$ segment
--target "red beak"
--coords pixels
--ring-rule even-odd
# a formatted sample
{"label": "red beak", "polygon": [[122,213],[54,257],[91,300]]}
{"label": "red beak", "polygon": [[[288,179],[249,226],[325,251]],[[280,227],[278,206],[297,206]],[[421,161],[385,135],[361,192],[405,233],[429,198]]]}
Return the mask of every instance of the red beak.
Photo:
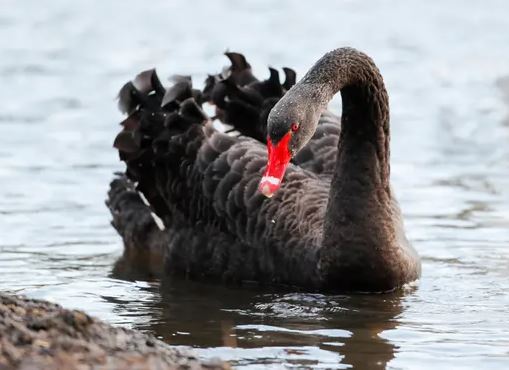
{"label": "red beak", "polygon": [[267,142],[268,154],[268,161],[265,172],[259,185],[259,191],[267,197],[271,197],[275,191],[279,189],[288,164],[291,159],[291,153],[288,146],[292,134],[289,131],[275,146],[269,138]]}

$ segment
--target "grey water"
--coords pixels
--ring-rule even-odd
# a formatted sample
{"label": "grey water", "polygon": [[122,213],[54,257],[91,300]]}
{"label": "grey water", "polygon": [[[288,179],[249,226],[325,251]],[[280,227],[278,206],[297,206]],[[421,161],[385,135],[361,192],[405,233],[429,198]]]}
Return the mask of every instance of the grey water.
{"label": "grey water", "polygon": [[[57,302],[68,308],[78,308],[111,323],[148,332],[173,345],[193,347],[201,357],[221,357],[240,369],[294,368],[483,369],[507,369],[509,365],[509,46],[509,2],[502,0],[473,1],[453,0],[436,2],[392,0],[268,1],[126,1],[0,0],[0,289]],[[408,237],[423,258],[423,279],[399,292],[382,295],[327,295],[228,287],[176,280],[164,282],[117,278],[111,268],[122,252],[122,242],[109,223],[110,217],[103,203],[113,172],[123,168],[111,146],[121,116],[116,109],[115,95],[122,84],[144,69],[157,67],[161,76],[177,73],[192,74],[198,87],[209,73],[217,72],[227,62],[222,53],[227,49],[244,52],[260,77],[268,76],[267,66],[296,68],[300,77],[314,61],[330,49],[349,45],[371,54],[383,73],[391,100],[391,180],[403,210]],[[338,99],[330,109],[341,111]]]}

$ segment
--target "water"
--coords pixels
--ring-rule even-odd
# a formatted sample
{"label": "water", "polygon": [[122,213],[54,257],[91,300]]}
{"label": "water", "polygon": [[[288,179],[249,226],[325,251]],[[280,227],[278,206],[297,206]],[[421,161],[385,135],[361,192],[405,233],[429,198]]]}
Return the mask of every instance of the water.
{"label": "water", "polygon": [[[186,1],[61,1],[0,0],[0,102],[0,277],[0,288],[54,301],[67,307],[78,308],[113,323],[153,333],[171,344],[193,346],[203,357],[218,356],[243,369],[290,368],[363,368],[420,369],[439,368],[506,369],[509,363],[509,83],[499,82],[509,74],[509,3],[503,0],[482,2],[455,0],[432,3],[419,1],[314,1],[309,3],[285,1],[200,1],[191,6]],[[178,281],[130,281],[114,278],[110,270],[123,249],[119,238],[109,224],[109,215],[103,203],[112,172],[122,168],[111,145],[120,118],[114,99],[118,88],[138,71],[157,65],[162,76],[177,73],[192,73],[199,84],[209,72],[215,72],[226,62],[221,53],[228,48],[245,52],[260,76],[267,76],[266,66],[292,66],[301,74],[324,52],[343,45],[356,46],[374,57],[385,78],[391,99],[392,125],[392,180],[406,219],[407,234],[423,258],[423,277],[418,284],[389,295],[345,295],[335,296],[230,288]]]}

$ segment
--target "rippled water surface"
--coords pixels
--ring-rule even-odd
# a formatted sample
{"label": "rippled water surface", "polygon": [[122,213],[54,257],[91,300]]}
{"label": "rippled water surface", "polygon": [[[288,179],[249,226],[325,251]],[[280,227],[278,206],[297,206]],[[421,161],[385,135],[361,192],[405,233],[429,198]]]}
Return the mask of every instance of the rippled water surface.
{"label": "rippled water surface", "polygon": [[[505,1],[343,1],[200,1],[191,3],[184,1],[60,1],[0,0],[0,102],[0,288],[54,301],[67,307],[80,308],[112,323],[148,331],[175,345],[194,346],[203,357],[218,356],[241,368],[254,369],[290,367],[426,369],[435,368],[507,369],[509,358],[509,82],[509,3]],[[114,102],[118,88],[140,70],[157,65],[161,74],[190,73],[200,83],[208,72],[215,72],[226,62],[221,53],[227,48],[245,52],[260,76],[267,76],[266,65],[295,67],[300,75],[324,52],[344,44],[357,47],[372,55],[383,73],[391,99],[392,125],[392,180],[406,219],[407,234],[423,258],[423,279],[403,291],[386,295],[325,295],[238,289],[179,281],[126,281],[111,276],[112,265],[122,253],[121,241],[109,224],[109,214],[103,203],[111,173],[122,168],[111,145],[120,117]]]}

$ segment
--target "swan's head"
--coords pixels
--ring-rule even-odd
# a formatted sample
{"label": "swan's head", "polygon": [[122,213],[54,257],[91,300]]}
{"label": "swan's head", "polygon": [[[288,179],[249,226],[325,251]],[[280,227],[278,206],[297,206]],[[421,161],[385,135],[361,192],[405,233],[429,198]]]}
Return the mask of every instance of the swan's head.
{"label": "swan's head", "polygon": [[259,189],[265,196],[270,197],[278,190],[281,185],[287,167],[292,158],[304,147],[314,134],[319,117],[316,113],[316,109],[310,104],[303,104],[302,99],[292,98],[291,89],[275,106],[269,113],[267,131],[268,135],[267,140],[268,160],[265,172],[259,185]]}

